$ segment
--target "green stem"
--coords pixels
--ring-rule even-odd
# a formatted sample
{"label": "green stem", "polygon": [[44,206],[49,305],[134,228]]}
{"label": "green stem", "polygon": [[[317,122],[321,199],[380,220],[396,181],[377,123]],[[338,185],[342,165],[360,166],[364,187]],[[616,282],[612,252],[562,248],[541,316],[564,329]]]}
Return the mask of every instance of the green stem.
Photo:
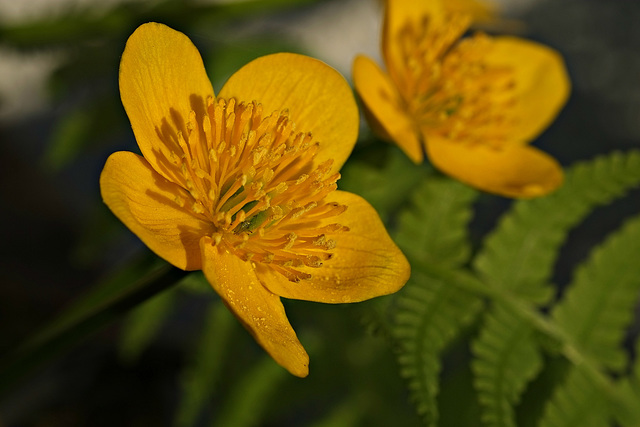
{"label": "green stem", "polygon": [[116,319],[127,311],[164,290],[178,283],[188,273],[167,264],[158,267],[157,262],[145,258],[128,267],[111,280],[95,288],[41,331],[10,354],[0,360],[0,396],[8,392],[17,382],[55,356],[63,352]]}

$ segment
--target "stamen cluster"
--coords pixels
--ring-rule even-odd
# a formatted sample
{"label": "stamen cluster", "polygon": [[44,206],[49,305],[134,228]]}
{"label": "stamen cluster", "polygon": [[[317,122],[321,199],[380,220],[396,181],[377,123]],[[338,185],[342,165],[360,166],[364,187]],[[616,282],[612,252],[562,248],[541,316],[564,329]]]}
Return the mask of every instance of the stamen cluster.
{"label": "stamen cluster", "polygon": [[186,132],[177,132],[167,146],[175,148],[164,156],[169,166],[167,172],[184,190],[184,195],[176,197],[175,203],[210,221],[213,244],[236,255],[246,261],[263,264],[293,281],[308,279],[312,275],[302,271],[305,267],[319,267],[333,256],[331,251],[337,244],[325,234],[349,231],[347,227],[327,220],[343,212],[347,206],[325,200],[326,196],[336,189],[339,173],[331,173],[332,159],[317,165],[313,161],[319,146],[310,133],[298,132],[287,111],[276,111],[263,118],[263,106],[257,102],[239,103],[234,99],[211,99],[207,100],[206,111],[201,118],[192,110],[185,125]]}
{"label": "stamen cluster", "polygon": [[390,73],[397,84],[408,109],[425,133],[430,132],[449,139],[475,144],[489,141],[499,148],[508,138],[517,120],[514,113],[516,100],[513,72],[510,68],[487,64],[485,59],[492,47],[492,39],[481,32],[460,40],[469,27],[471,19],[465,15],[449,13],[445,17],[443,23],[436,25],[426,17],[418,24],[407,23],[398,33],[397,44],[400,48],[402,69],[390,65]]}

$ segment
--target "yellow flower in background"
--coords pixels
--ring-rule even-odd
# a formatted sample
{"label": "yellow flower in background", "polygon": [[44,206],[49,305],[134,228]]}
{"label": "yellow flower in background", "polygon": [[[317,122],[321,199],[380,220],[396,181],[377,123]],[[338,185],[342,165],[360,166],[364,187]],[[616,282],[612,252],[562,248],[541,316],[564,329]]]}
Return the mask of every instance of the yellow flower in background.
{"label": "yellow flower in background", "polygon": [[375,210],[358,195],[336,190],[338,171],[351,152],[357,138],[358,112],[351,90],[342,76],[324,63],[305,56],[283,53],[258,58],[233,74],[216,98],[197,49],[185,35],[155,22],[140,26],[129,38],[121,60],[120,73],[121,98],[143,157],[130,152],[116,152],[108,158],[100,179],[102,198],[115,215],[154,252],[181,270],[201,270],[223,301],[269,354],[293,374],[302,377],[308,375],[308,356],[287,319],[280,297],[330,303],[356,302],[397,291],[409,278],[409,264],[388,235]]}
{"label": "yellow flower in background", "polygon": [[458,10],[445,10],[444,3],[438,0],[388,0],[386,4],[382,41],[382,51],[387,72],[382,71],[374,61],[359,55],[354,62],[353,74],[355,87],[365,106],[373,128],[396,143],[416,163],[423,161],[423,148],[433,164],[444,173],[479,189],[508,197],[527,198],[545,195],[561,185],[563,178],[562,169],[556,160],[541,151],[527,145],[551,123],[568,98],[570,84],[562,58],[556,51],[536,43],[509,36],[491,37],[481,33],[461,38],[468,29],[472,18]]}
{"label": "yellow flower in background", "polygon": [[[445,0],[441,7],[446,8],[445,13],[463,13],[468,15],[472,18],[474,22],[489,23],[497,20],[496,5],[490,2],[474,0]],[[434,0],[425,0],[429,2]]]}

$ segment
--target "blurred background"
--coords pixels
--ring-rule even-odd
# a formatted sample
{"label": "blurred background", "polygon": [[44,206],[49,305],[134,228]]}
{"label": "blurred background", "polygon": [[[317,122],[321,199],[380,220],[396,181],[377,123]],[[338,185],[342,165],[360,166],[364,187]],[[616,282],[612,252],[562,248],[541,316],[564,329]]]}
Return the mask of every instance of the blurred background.
{"label": "blurred background", "polygon": [[[156,262],[145,247],[113,217],[100,200],[98,178],[107,156],[115,150],[137,150],[130,126],[118,97],[118,62],[127,38],[139,24],[150,21],[162,22],[188,35],[200,50],[216,92],[233,72],[256,56],[282,51],[303,53],[322,59],[349,79],[352,59],[359,52],[378,59],[382,4],[376,0],[145,1],[125,0],[0,0],[0,357],[16,347],[97,283],[113,280],[131,280]],[[45,366],[0,399],[0,426],[170,426],[174,425],[267,426],[405,426],[420,425],[397,372],[392,351],[366,323],[360,306],[333,306],[287,301],[287,313],[311,356],[311,376],[304,380],[293,378],[271,361],[227,311],[197,273],[178,287],[161,294],[142,309],[105,328]],[[503,0],[495,2],[504,17],[514,21],[508,30],[554,47],[565,56],[573,84],[572,98],[555,123],[535,143],[566,165],[601,154],[640,147],[640,2],[632,0]],[[568,282],[571,265],[584,258],[593,244],[630,214],[640,211],[640,193],[636,193],[598,211],[573,232],[553,277],[559,284]],[[479,199],[471,233],[479,240],[493,226],[510,201],[486,195]],[[370,150],[357,149],[344,172],[353,164],[379,161],[370,154],[390,149],[364,129],[361,136]],[[443,389],[443,399],[454,405],[461,396]],[[131,274],[114,278],[114,270]]]}

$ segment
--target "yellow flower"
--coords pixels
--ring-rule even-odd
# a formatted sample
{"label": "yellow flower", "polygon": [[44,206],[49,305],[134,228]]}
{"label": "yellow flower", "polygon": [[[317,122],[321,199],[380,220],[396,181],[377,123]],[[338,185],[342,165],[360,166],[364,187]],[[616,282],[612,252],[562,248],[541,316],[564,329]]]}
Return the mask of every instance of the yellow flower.
{"label": "yellow flower", "polygon": [[496,5],[491,2],[472,0],[446,0],[442,7],[446,8],[446,12],[463,13],[471,16],[474,22],[489,23],[497,21],[496,14]]}
{"label": "yellow flower", "polygon": [[562,183],[563,173],[557,161],[548,155],[527,145],[551,123],[568,98],[570,85],[563,61],[559,54],[548,47],[511,36],[491,37],[481,33],[460,39],[469,27],[471,17],[457,11],[444,10],[443,2],[436,0],[387,0],[382,39],[382,50],[387,72],[382,71],[370,58],[358,56],[354,63],[353,74],[355,86],[365,106],[374,128],[393,141],[416,163],[423,161],[423,146],[431,162],[444,173],[482,190],[504,196],[525,198],[541,196],[555,189]]}
{"label": "yellow flower", "polygon": [[359,196],[335,189],[340,169],[357,141],[358,110],[347,82],[336,71],[320,61],[300,55],[281,53],[258,58],[233,74],[216,98],[197,49],[185,35],[155,22],[140,26],[127,41],[120,65],[120,95],[143,157],[130,152],[115,152],[108,158],[100,179],[102,197],[113,213],[155,253],[180,269],[202,271],[224,302],[268,353],[293,374],[302,377],[308,375],[308,357],[286,317],[280,297],[331,303],[356,302],[397,291],[409,278],[409,264],[390,238],[374,209]]}

